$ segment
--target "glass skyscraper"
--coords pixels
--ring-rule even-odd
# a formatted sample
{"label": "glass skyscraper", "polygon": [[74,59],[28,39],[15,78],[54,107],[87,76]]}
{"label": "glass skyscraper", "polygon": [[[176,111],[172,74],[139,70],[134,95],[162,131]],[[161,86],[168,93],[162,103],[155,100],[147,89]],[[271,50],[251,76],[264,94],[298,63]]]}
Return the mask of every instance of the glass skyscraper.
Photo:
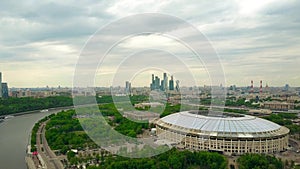
{"label": "glass skyscraper", "polygon": [[2,73],[0,71],[0,98],[2,98]]}

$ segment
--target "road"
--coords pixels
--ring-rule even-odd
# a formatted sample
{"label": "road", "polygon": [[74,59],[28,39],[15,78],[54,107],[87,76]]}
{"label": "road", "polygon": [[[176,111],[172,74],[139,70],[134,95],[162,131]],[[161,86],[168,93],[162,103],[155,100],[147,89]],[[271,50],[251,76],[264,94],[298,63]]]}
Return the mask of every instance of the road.
{"label": "road", "polygon": [[37,141],[36,141],[38,153],[41,155],[47,167],[47,169],[63,169],[63,165],[61,162],[50,148],[48,145],[47,141],[45,137],[45,130],[46,122],[42,123],[39,128],[37,134]]}

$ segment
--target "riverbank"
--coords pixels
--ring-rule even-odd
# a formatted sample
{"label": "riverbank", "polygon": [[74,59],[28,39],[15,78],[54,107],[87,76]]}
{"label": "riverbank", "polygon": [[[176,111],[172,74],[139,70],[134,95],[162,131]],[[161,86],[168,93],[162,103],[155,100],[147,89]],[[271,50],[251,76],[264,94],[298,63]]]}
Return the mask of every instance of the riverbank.
{"label": "riverbank", "polygon": [[[50,111],[53,111],[67,109],[72,109],[75,107],[73,106],[68,106],[66,107],[62,107],[52,108],[46,109],[36,110],[23,112],[17,113],[6,115],[2,115],[0,116],[0,120],[3,119],[8,116],[19,116],[27,114],[40,113],[46,113]],[[49,111],[44,111],[44,110],[48,110]]]}
{"label": "riverbank", "polygon": [[[36,148],[37,150],[33,152],[29,151],[27,151],[27,155],[25,158],[26,163],[28,168],[30,169],[49,168],[57,169],[61,169],[63,168],[63,164],[60,160],[50,148],[45,137],[45,127],[50,118],[46,118],[50,116],[48,116],[36,123],[36,124],[40,125],[38,127],[38,131],[32,134],[36,134]],[[31,146],[28,146],[28,149],[31,149]]]}
{"label": "riverbank", "polygon": [[30,113],[26,112],[25,114],[21,115],[20,114],[10,119],[5,120],[0,123],[0,150],[1,148],[0,154],[1,158],[0,159],[1,168],[21,168],[19,169],[27,168],[24,158],[26,155],[26,150],[28,142],[32,128],[36,122],[48,115],[53,114],[58,112],[73,107],[65,107],[61,108],[50,109],[48,112],[40,112],[40,110],[34,111],[34,113]]}

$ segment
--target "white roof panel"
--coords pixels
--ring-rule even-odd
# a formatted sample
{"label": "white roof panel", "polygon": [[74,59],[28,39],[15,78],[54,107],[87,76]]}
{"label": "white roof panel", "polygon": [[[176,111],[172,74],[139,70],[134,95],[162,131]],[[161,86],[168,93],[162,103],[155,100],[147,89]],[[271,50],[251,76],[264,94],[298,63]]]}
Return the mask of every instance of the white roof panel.
{"label": "white roof panel", "polygon": [[190,129],[194,129],[203,131],[216,132],[242,133],[248,133],[267,132],[279,129],[281,126],[277,124],[264,119],[258,118],[253,116],[245,115],[241,117],[218,117],[199,115],[190,113],[187,111],[176,113],[167,116],[162,118],[161,120],[167,123],[179,126]]}

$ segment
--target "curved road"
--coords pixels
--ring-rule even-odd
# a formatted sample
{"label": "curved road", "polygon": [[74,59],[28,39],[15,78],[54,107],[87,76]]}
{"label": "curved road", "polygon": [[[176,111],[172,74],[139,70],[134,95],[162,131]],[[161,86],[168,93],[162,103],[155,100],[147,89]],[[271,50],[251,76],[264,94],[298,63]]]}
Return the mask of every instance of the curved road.
{"label": "curved road", "polygon": [[48,145],[47,141],[45,137],[45,128],[47,121],[43,123],[42,123],[39,128],[37,134],[37,148],[39,153],[42,157],[48,169],[62,169],[63,167],[62,163],[60,161],[53,152]]}

